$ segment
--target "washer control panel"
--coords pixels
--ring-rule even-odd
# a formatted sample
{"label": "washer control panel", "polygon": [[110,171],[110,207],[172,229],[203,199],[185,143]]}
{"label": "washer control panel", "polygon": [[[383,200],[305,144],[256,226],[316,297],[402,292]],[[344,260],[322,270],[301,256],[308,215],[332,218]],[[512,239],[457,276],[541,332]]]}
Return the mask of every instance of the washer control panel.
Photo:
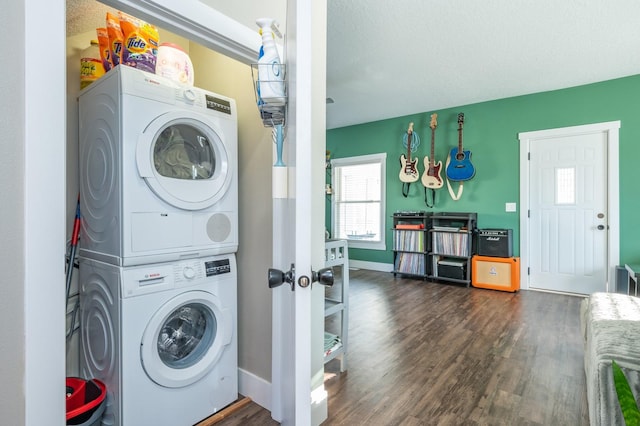
{"label": "washer control panel", "polygon": [[236,278],[235,273],[235,260],[228,256],[213,257],[185,260],[174,263],[167,263],[125,268],[122,269],[122,296],[125,298],[178,288],[184,288],[201,284],[212,284],[233,283]]}
{"label": "washer control panel", "polygon": [[174,265],[174,279],[176,283],[184,283],[185,281],[189,281],[201,279],[205,278],[204,270],[202,262],[196,259],[197,260],[185,261]]}
{"label": "washer control panel", "polygon": [[183,270],[183,276],[187,279],[192,279],[195,277],[196,273],[195,269],[194,268],[190,266],[186,266]]}
{"label": "washer control panel", "polygon": [[229,259],[222,259],[218,260],[213,260],[205,262],[205,266],[206,276],[208,277],[228,273],[232,272],[231,271],[230,263]]}
{"label": "washer control panel", "polygon": [[174,266],[174,279],[177,284],[185,284],[192,281],[201,280],[212,277],[231,272],[231,264],[229,258],[223,258],[221,259],[195,259],[181,262],[175,265]]}

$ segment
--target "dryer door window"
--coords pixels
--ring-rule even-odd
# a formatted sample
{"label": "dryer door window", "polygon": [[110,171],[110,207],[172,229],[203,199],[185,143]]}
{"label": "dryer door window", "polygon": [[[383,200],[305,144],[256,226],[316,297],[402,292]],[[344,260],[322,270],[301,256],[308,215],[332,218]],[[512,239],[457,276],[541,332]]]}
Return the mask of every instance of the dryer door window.
{"label": "dryer door window", "polygon": [[174,111],[159,116],[148,125],[140,136],[136,148],[136,160],[139,176],[143,178],[151,190],[161,199],[172,206],[186,210],[200,210],[212,206],[224,196],[230,187],[234,170],[231,158],[235,158],[235,146],[232,141],[227,146],[224,141],[225,136],[208,117],[195,112]]}
{"label": "dryer door window", "polygon": [[197,381],[210,372],[232,339],[232,319],[230,310],[222,307],[217,297],[210,293],[202,291],[188,291],[177,296],[166,303],[153,315],[144,332],[141,344],[141,362],[148,377],[161,386],[174,388],[187,386]]}
{"label": "dryer door window", "polygon": [[210,179],[214,174],[216,163],[215,152],[207,134],[197,127],[186,124],[180,123],[168,126],[160,133],[153,150],[153,161],[155,169],[161,176],[169,178],[188,180]]}

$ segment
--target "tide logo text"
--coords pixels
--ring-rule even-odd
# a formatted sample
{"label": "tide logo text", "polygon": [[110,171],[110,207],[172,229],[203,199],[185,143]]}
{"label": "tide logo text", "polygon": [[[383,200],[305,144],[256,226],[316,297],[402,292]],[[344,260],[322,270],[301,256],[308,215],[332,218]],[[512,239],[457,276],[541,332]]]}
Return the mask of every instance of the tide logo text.
{"label": "tide logo text", "polygon": [[138,52],[143,52],[146,48],[147,44],[144,39],[141,38],[136,35],[131,37],[127,40],[126,47],[129,51]]}

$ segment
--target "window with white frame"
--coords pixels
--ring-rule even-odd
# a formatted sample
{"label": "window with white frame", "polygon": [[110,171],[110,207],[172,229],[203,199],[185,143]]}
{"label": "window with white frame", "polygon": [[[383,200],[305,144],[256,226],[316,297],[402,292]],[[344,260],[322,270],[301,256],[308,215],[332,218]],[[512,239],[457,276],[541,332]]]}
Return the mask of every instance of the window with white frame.
{"label": "window with white frame", "polygon": [[332,172],[332,236],[337,239],[348,239],[349,247],[386,250],[385,240],[384,221],[385,200],[386,153],[335,159],[331,160]]}

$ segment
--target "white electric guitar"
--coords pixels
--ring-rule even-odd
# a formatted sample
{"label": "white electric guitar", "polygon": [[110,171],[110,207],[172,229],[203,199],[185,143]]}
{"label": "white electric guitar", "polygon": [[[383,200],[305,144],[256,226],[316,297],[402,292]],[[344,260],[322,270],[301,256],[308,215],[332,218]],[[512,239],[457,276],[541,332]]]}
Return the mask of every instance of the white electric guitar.
{"label": "white electric guitar", "polygon": [[416,166],[419,159],[411,159],[411,146],[413,135],[413,127],[414,123],[412,121],[409,125],[406,136],[407,138],[407,157],[403,153],[400,158],[401,168],[399,175],[400,180],[405,183],[411,183],[416,182],[419,178],[419,173]]}
{"label": "white electric guitar", "polygon": [[426,156],[424,158],[425,171],[422,177],[422,183],[426,188],[437,189],[441,188],[444,184],[441,174],[442,161],[435,162],[434,150],[435,140],[435,130],[437,126],[437,114],[435,113],[431,115],[430,129],[431,127],[431,146],[430,157]]}

